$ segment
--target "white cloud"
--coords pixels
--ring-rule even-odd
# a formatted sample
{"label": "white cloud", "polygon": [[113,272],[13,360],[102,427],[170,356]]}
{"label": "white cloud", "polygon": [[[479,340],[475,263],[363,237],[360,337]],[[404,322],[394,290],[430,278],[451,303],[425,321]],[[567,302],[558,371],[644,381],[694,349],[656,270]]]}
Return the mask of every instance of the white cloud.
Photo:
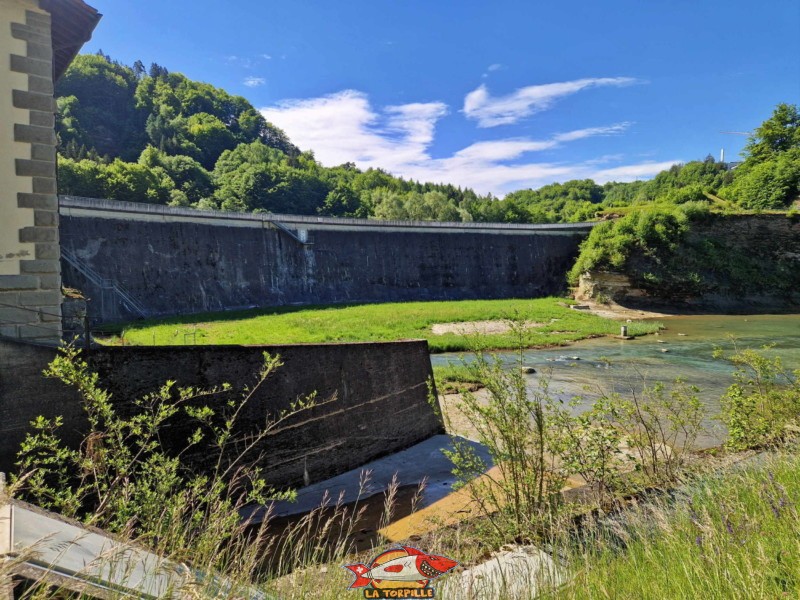
{"label": "white cloud", "polygon": [[605,183],[609,181],[630,181],[649,178],[661,171],[667,169],[676,163],[684,161],[675,160],[671,161],[654,162],[650,161],[642,163],[621,166],[594,171],[589,177],[600,183]]}
{"label": "white cloud", "polygon": [[629,128],[632,124],[631,122],[623,122],[611,126],[587,128],[555,135],[553,139],[558,142],[566,142],[575,141],[590,137],[614,135],[622,133]]}
{"label": "white cloud", "polygon": [[610,163],[614,162],[618,162],[622,161],[625,157],[625,155],[620,153],[615,154],[605,154],[593,159],[587,161],[583,164],[592,165],[597,165]]}
{"label": "white cloud", "polygon": [[558,99],[591,87],[630,85],[639,81],[629,77],[617,77],[613,78],[589,78],[563,82],[529,86],[521,88],[508,95],[496,97],[491,96],[486,85],[482,85],[465,96],[463,111],[466,116],[477,121],[479,127],[485,128],[514,123],[524,118],[547,109]]}
{"label": "white cloud", "polygon": [[426,151],[433,140],[435,122],[447,113],[447,106],[440,102],[418,103],[387,107],[381,115],[374,111],[366,95],[354,90],[346,90],[335,94],[314,99],[285,101],[274,107],[263,109],[262,113],[266,119],[285,130],[296,145],[313,150],[315,155],[323,164],[332,165],[355,161],[360,165],[400,170],[405,165],[428,159]]}
{"label": "white cloud", "polygon": [[228,64],[232,66],[247,70],[258,68],[263,65],[264,61],[272,59],[272,56],[268,54],[263,53],[258,55],[248,56],[243,56],[232,54],[224,57],[224,61]]}
{"label": "white cloud", "polygon": [[576,163],[534,162],[528,155],[591,137],[619,135],[633,125],[627,122],[563,132],[544,139],[508,138],[477,142],[463,148],[444,158],[433,158],[430,152],[437,122],[448,114],[448,107],[440,102],[417,103],[386,107],[382,110],[374,109],[365,93],[353,90],[347,90],[319,98],[286,101],[261,110],[265,118],[284,130],[298,147],[313,150],[317,159],[328,167],[352,161],[362,168],[382,168],[396,175],[417,180],[452,184],[472,188],[478,192],[499,195],[521,188],[536,187],[557,181],[590,177],[602,182],[612,180],[623,181],[652,176],[677,161],[651,162],[600,168],[600,163],[618,162],[614,157]]}
{"label": "white cloud", "polygon": [[488,78],[490,73],[501,70],[501,69],[505,69],[505,66],[499,63],[495,63],[488,66],[486,72],[482,73],[482,78]]}
{"label": "white cloud", "polygon": [[245,86],[252,88],[262,86],[266,83],[266,79],[262,77],[257,77],[252,76],[245,78],[244,82],[243,82]]}

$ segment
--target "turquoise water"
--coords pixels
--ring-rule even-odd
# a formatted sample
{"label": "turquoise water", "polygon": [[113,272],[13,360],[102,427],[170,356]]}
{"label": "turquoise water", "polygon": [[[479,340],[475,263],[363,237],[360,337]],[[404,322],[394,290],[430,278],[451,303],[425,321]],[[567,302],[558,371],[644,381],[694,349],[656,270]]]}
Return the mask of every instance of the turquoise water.
{"label": "turquoise water", "polygon": [[[551,394],[566,399],[582,395],[584,407],[602,393],[639,391],[644,381],[650,384],[658,381],[669,383],[679,378],[700,388],[700,397],[707,410],[706,433],[700,441],[701,445],[712,445],[722,441],[725,432],[715,418],[719,411],[719,399],[731,381],[732,366],[725,361],[713,358],[714,348],[721,347],[728,353],[732,352],[735,344],[740,348],[760,348],[768,344],[775,344],[768,352],[781,356],[785,366],[791,369],[800,369],[800,315],[739,315],[731,316],[704,315],[659,318],[667,329],[656,335],[630,340],[604,338],[581,341],[570,346],[546,350],[529,350],[524,352],[524,364],[536,368],[536,374],[528,375],[530,391],[538,390],[542,377],[549,377]],[[431,356],[433,365],[461,362],[460,354],[440,354]],[[496,355],[510,365],[516,363],[516,352],[501,352]],[[463,360],[470,360],[470,355],[464,355]]]}

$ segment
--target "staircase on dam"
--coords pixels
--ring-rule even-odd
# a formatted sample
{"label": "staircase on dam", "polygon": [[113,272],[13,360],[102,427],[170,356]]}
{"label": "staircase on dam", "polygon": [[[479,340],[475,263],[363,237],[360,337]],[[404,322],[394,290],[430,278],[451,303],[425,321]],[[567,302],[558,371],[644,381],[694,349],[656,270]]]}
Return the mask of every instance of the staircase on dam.
{"label": "staircase on dam", "polygon": [[111,279],[104,278],[85,262],[68,249],[62,248],[61,253],[62,259],[84,277],[100,291],[101,295],[100,300],[101,304],[120,303],[128,312],[145,319],[149,314],[145,306],[134,298],[125,288]]}

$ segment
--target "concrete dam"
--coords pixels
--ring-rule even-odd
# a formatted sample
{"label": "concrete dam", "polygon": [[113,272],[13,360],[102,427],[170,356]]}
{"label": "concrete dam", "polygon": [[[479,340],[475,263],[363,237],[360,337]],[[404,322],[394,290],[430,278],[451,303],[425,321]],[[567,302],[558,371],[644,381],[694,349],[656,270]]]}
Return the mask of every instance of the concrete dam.
{"label": "concrete dam", "polygon": [[323,217],[202,211],[146,204],[61,196],[60,201],[60,233],[63,285],[81,290],[89,300],[89,312],[95,322],[103,323],[149,317],[260,307],[346,303],[539,297],[561,292],[565,287],[565,277],[593,223],[542,225],[381,221]]}

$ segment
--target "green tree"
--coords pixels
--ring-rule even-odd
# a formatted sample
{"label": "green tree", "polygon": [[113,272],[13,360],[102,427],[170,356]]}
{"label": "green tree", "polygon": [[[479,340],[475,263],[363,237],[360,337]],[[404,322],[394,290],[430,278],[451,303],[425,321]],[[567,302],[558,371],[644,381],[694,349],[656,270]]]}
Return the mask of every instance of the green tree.
{"label": "green tree", "polygon": [[373,208],[373,213],[375,218],[383,220],[410,220],[403,195],[399,192],[393,191],[387,188],[379,188],[371,191],[369,195],[369,203]]}
{"label": "green tree", "polygon": [[240,144],[235,149],[228,151],[222,153],[215,166],[214,171],[215,178],[221,178],[241,168],[245,165],[249,165],[265,163],[280,163],[286,160],[285,155],[276,149],[268,147],[262,141],[255,141],[248,144]]}
{"label": "green tree", "polygon": [[61,193],[84,197],[97,198],[106,197],[105,177],[107,167],[102,163],[91,160],[74,160],[69,158],[59,157],[58,163],[59,189]]}
{"label": "green tree", "polygon": [[199,149],[199,160],[205,168],[213,168],[217,160],[224,151],[232,149],[237,145],[233,134],[219,118],[207,113],[196,113],[185,120],[185,134],[192,146]]}
{"label": "green tree", "polygon": [[[260,142],[242,146],[231,152],[223,154],[214,173],[217,189],[215,196],[220,207],[224,210],[249,211],[257,210],[282,213],[315,214],[324,204],[329,191],[324,181],[311,171],[292,167],[286,163],[284,155],[273,149],[269,149]],[[260,156],[265,157],[271,155],[279,160],[263,160],[249,161],[247,156]]]}
{"label": "green tree", "polygon": [[123,201],[156,203],[165,204],[171,199],[171,192],[175,189],[175,185],[162,167],[151,168],[135,163],[127,163],[117,158],[106,169],[104,185],[105,197]]}
{"label": "green tree", "polygon": [[67,112],[58,122],[57,133],[62,144],[66,144],[72,140],[96,149],[101,155],[120,156],[126,159],[136,158],[143,145],[144,134],[143,127],[146,115],[136,109],[134,97],[138,81],[133,70],[100,55],[83,55],[76,58],[59,81],[55,91],[58,98],[75,97],[75,101],[62,102],[59,108]]}
{"label": "green tree", "polygon": [[737,177],[732,185],[720,191],[724,198],[732,200],[744,208],[760,210],[765,209],[781,209],[800,196],[800,148],[794,148],[779,154],[769,160],[743,165],[738,169]]}
{"label": "green tree", "polygon": [[759,163],[772,159],[778,154],[794,149],[800,148],[800,112],[797,105],[781,103],[774,110],[771,116],[756,129],[750,137],[743,153],[746,163]]}
{"label": "green tree", "polygon": [[721,190],[719,194],[747,209],[780,209],[800,197],[800,114],[796,105],[782,103],[777,106],[770,117],[756,129],[750,137],[743,153],[745,160],[735,171],[735,177],[732,183]]}
{"label": "green tree", "polygon": [[366,218],[368,216],[365,205],[362,204],[359,197],[354,190],[344,184],[339,184],[327,194],[325,201],[318,211],[321,215],[344,217]]}
{"label": "green tree", "polygon": [[214,188],[211,175],[200,163],[190,157],[181,155],[171,156],[149,145],[140,156],[138,163],[151,169],[161,167],[172,180],[178,190],[184,194],[188,203],[195,203],[213,195]]}

